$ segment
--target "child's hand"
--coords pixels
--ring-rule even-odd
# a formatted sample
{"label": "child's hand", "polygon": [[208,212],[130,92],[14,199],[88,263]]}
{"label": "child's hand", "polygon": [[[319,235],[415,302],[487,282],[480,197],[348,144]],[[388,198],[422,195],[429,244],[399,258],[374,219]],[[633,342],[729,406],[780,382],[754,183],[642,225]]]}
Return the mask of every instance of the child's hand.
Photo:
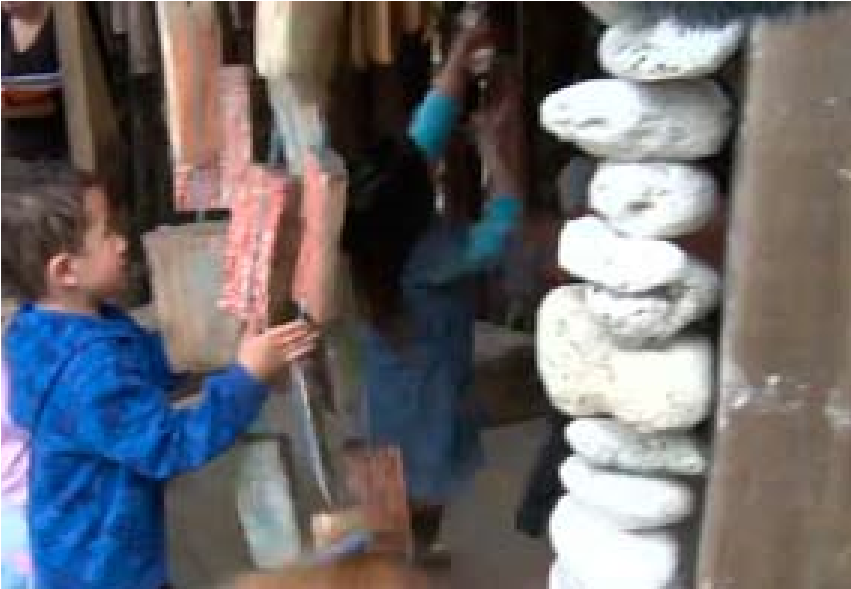
{"label": "child's hand", "polygon": [[474,56],[478,50],[494,45],[496,33],[493,28],[491,28],[487,22],[482,21],[473,26],[465,27],[460,31],[454,39],[450,48],[447,63],[447,65],[456,65],[464,68],[470,71],[474,62]]}
{"label": "child's hand", "polygon": [[462,103],[470,69],[473,63],[473,56],[478,50],[493,43],[493,30],[486,24],[480,24],[475,26],[463,29],[454,39],[445,63],[433,82],[434,87],[444,94],[452,97]]}
{"label": "child's hand", "polygon": [[319,332],[301,319],[284,324],[269,328],[259,333],[253,327],[247,330],[240,343],[237,355],[237,361],[258,380],[266,382],[289,363],[314,349]]}
{"label": "child's hand", "polygon": [[483,165],[490,175],[491,190],[495,193],[508,194],[521,198],[525,190],[525,175],[526,139],[523,121],[523,107],[519,81],[511,70],[503,70],[500,75],[493,78],[487,102],[473,117],[477,145]]}

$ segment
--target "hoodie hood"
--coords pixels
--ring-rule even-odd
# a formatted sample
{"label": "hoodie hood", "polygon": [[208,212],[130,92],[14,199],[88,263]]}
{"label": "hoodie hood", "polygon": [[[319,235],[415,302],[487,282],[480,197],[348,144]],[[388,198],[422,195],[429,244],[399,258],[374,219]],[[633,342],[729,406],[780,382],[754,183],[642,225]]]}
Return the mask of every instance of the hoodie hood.
{"label": "hoodie hood", "polygon": [[64,368],[75,357],[86,347],[94,342],[106,339],[117,341],[135,339],[147,335],[133,321],[117,308],[105,306],[100,315],[96,316],[42,309],[31,304],[24,304],[12,318],[3,335],[3,358],[11,373],[11,393],[10,414],[17,424],[31,431],[37,423],[42,410]]}

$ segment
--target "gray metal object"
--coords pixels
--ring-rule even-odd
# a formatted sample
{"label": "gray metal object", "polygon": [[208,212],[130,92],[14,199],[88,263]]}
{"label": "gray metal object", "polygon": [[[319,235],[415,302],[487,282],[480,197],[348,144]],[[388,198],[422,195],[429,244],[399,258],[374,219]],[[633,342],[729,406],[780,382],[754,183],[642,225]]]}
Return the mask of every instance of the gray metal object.
{"label": "gray metal object", "polygon": [[312,472],[324,499],[328,505],[332,505],[334,501],[331,491],[328,453],[325,444],[325,432],[323,414],[318,401],[311,393],[309,381],[305,374],[304,366],[299,362],[294,362],[291,371],[296,386],[302,423],[304,430],[307,450]]}
{"label": "gray metal object", "polygon": [[[310,376],[310,359],[301,359],[291,363],[291,372],[297,395],[300,421],[311,470],[324,500],[328,506],[334,505],[336,499],[332,491],[332,471],[330,457],[327,445],[327,431],[323,406],[329,404],[327,387],[318,385],[317,379]],[[312,321],[302,305],[297,304],[297,317],[302,320],[312,324]]]}

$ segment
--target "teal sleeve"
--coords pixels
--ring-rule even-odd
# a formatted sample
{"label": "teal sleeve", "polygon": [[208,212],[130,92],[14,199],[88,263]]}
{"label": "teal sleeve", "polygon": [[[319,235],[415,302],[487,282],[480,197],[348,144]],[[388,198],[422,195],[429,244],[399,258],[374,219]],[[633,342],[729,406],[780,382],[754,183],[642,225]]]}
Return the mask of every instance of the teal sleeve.
{"label": "teal sleeve", "polygon": [[486,203],[482,219],[469,228],[465,244],[459,257],[445,262],[430,272],[431,283],[444,283],[457,279],[464,275],[482,271],[486,269],[498,260],[504,253],[508,238],[519,221],[523,208],[522,203],[518,198],[506,195],[493,197]]}
{"label": "teal sleeve", "polygon": [[408,131],[409,137],[426,155],[430,159],[437,159],[443,154],[460,113],[460,106],[455,99],[436,90],[431,90],[420,104],[415,113]]}

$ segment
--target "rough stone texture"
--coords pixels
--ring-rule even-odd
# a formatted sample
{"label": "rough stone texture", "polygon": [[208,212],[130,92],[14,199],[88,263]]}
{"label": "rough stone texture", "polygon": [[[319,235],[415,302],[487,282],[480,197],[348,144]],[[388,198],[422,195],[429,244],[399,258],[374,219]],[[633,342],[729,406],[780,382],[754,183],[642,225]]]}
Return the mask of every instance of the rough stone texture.
{"label": "rough stone texture", "polygon": [[713,269],[694,258],[689,257],[686,269],[679,279],[648,294],[623,294],[592,286],[587,292],[586,303],[593,318],[616,344],[622,347],[632,349],[663,344],[688,325],[702,318],[716,306],[720,296],[721,284],[719,276]]}
{"label": "rough stone texture", "polygon": [[560,411],[577,416],[610,414],[643,431],[651,431],[691,427],[703,420],[709,411],[712,387],[712,349],[707,337],[681,336],[658,348],[639,350],[625,350],[618,348],[592,319],[585,304],[586,285],[571,285],[555,289],[545,297],[538,311],[536,338],[536,353],[538,369],[550,400]]}
{"label": "rough stone texture", "polygon": [[673,20],[668,20],[652,23],[639,19],[626,19],[618,22],[606,30],[601,39],[598,49],[599,61],[603,69],[615,76],[646,81],[699,77],[715,72],[731,57],[741,42],[745,28],[739,23],[731,23],[725,26],[716,28],[685,26]]}
{"label": "rough stone texture", "polygon": [[548,589],[583,589],[584,586],[573,576],[569,568],[558,558],[552,562],[548,579]]}
{"label": "rough stone texture", "polygon": [[681,522],[695,511],[695,498],[689,487],[680,482],[641,475],[609,472],[590,466],[582,457],[574,455],[566,459],[560,468],[559,473],[562,483],[574,500],[595,513],[620,530],[643,530],[664,527]]}
{"label": "rough stone texture", "polygon": [[702,228],[716,212],[718,196],[717,184],[711,174],[700,168],[688,164],[672,163],[606,163],[598,167],[588,187],[589,207],[600,215],[619,233],[635,237],[660,238],[675,238],[690,234]]}
{"label": "rough stone texture", "polygon": [[611,418],[581,418],[573,421],[565,429],[565,438],[575,452],[593,466],[639,473],[668,473],[680,475],[695,475],[704,474],[709,466],[707,452],[691,435],[681,432],[642,433],[629,426]]}
{"label": "rough stone texture", "polygon": [[650,84],[618,79],[599,79],[581,82],[548,95],[541,104],[540,115],[542,126],[561,140],[571,142],[593,155],[620,161],[669,160],[692,160],[713,155],[720,149],[730,130],[733,120],[733,109],[729,100],[715,83],[707,79],[669,81]]}
{"label": "rough stone texture", "polygon": [[687,256],[675,245],[662,241],[618,236],[604,221],[591,216],[568,221],[563,227],[558,246],[558,260],[561,267],[578,278],[601,285],[616,292],[641,293],[682,280],[687,268]]}
{"label": "rough stone texture", "polygon": [[573,499],[571,495],[566,495],[558,503],[551,516],[549,530],[551,543],[558,556],[559,570],[570,570],[570,576],[566,580],[572,583],[569,587],[584,587],[596,589],[672,589],[679,586],[680,552],[676,536],[670,531],[625,532],[615,529]]}

